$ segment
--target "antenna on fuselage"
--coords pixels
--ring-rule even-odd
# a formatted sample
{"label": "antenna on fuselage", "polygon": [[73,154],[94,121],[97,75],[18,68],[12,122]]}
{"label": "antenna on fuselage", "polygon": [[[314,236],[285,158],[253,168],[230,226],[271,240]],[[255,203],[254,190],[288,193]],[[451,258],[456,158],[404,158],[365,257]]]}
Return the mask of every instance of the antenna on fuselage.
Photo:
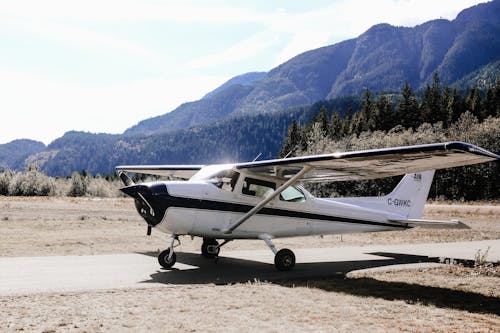
{"label": "antenna on fuselage", "polygon": [[254,162],[263,154],[261,152],[251,161]]}
{"label": "antenna on fuselage", "polygon": [[286,157],[282,157],[285,159],[289,157],[288,156],[292,154],[293,150],[293,149],[289,151],[285,156]]}

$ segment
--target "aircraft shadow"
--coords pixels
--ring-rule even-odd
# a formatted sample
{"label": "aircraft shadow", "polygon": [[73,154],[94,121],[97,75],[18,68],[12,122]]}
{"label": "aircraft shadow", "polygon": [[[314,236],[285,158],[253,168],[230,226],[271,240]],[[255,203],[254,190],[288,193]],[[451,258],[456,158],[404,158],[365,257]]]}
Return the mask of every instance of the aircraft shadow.
{"label": "aircraft shadow", "polygon": [[420,304],[465,311],[476,313],[487,313],[496,315],[500,315],[500,299],[493,296],[488,296],[472,292],[456,290],[439,287],[425,286],[411,283],[382,281],[371,278],[344,279],[340,278],[323,278],[325,279],[313,280],[309,279],[283,280],[272,281],[272,283],[287,287],[302,287],[315,288],[330,292],[337,292],[365,297],[375,297],[391,301],[400,300],[410,304]]}
{"label": "aircraft shadow", "polygon": [[[331,292],[338,292],[367,297],[375,297],[390,300],[402,300],[410,304],[415,303],[478,313],[488,313],[500,315],[500,302],[499,298],[471,292],[399,282],[389,282],[368,278],[349,279],[344,277],[348,272],[356,270],[394,265],[427,262],[439,262],[439,258],[395,253],[375,252],[370,254],[384,257],[388,259],[353,261],[346,261],[311,263],[298,263],[292,272],[280,272],[275,270],[274,265],[255,261],[225,257],[221,256],[217,261],[213,259],[207,259],[198,254],[177,252],[177,262],[196,267],[192,269],[184,269],[160,270],[150,275],[151,279],[142,283],[157,283],[178,285],[191,284],[213,284],[220,285],[258,281],[267,281],[285,287],[294,287],[305,286]],[[156,257],[158,253],[141,253]]]}
{"label": "aircraft shadow", "polygon": [[[361,269],[422,262],[438,262],[438,258],[430,258],[426,256],[378,252],[370,254],[387,258],[381,259],[354,261],[342,261],[307,263],[298,263],[291,272],[278,272],[273,265],[257,261],[220,256],[217,260],[204,258],[199,254],[183,252],[177,252],[177,262],[196,267],[192,269],[179,269],[175,267],[169,270],[160,268],[157,272],[151,275],[151,280],[142,282],[146,283],[151,282],[167,284],[228,284],[252,281],[262,281],[285,280],[307,278],[344,277],[348,272]],[[157,257],[157,252],[141,253],[140,254]]]}

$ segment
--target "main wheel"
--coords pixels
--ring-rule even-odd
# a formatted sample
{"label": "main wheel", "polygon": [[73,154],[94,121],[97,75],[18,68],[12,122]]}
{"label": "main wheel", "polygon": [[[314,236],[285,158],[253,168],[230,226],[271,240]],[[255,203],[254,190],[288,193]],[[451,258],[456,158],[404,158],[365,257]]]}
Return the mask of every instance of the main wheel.
{"label": "main wheel", "polygon": [[172,254],[172,258],[171,256],[170,261],[168,258],[170,253],[170,249],[166,249],[159,254],[158,259],[159,264],[163,267],[167,269],[170,269],[176,262],[176,254],[174,251]]}
{"label": "main wheel", "polygon": [[287,249],[281,249],[276,253],[274,262],[275,264],[276,269],[280,271],[288,271],[292,270],[295,265],[295,256],[293,252],[291,250]]}
{"label": "main wheel", "polygon": [[209,258],[213,258],[219,255],[220,248],[216,247],[220,244],[214,239],[210,239],[206,238],[205,240],[204,238],[201,248],[201,253],[204,257]]}

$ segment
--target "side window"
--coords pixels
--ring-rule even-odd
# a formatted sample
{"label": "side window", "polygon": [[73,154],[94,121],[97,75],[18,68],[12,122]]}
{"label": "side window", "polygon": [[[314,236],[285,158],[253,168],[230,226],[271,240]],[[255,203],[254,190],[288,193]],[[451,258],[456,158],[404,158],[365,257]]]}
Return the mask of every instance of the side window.
{"label": "side window", "polygon": [[291,186],[287,188],[280,194],[280,199],[281,201],[294,202],[303,202],[306,200],[304,195],[302,191],[298,188],[293,186]]}
{"label": "side window", "polygon": [[210,183],[218,187],[223,190],[229,191],[233,191],[237,181],[239,177],[239,173],[231,170],[224,170],[219,173],[214,175],[207,180]]}
{"label": "side window", "polygon": [[272,194],[276,188],[276,184],[272,182],[265,181],[257,179],[246,177],[244,180],[242,190],[242,194],[258,197],[266,197]]}

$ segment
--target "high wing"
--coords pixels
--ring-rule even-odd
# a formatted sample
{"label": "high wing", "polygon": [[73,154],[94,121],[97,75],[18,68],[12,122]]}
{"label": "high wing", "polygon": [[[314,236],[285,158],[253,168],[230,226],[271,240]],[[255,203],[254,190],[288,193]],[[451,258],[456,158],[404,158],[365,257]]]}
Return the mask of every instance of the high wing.
{"label": "high wing", "polygon": [[184,179],[189,179],[204,166],[202,165],[123,165],[115,167],[116,171],[121,171],[138,173],[145,174],[174,177]]}
{"label": "high wing", "polygon": [[[256,175],[289,179],[301,172],[297,180],[308,182],[359,180],[366,179],[374,179],[438,169],[481,163],[496,160],[500,160],[500,156],[472,144],[461,142],[449,142],[430,144],[337,153],[240,163],[234,165],[235,170],[244,170],[248,173]],[[201,169],[204,165],[124,165],[115,167],[117,171],[124,171],[188,179]]]}
{"label": "high wing", "polygon": [[425,171],[473,164],[499,160],[500,156],[468,143],[460,142],[441,143],[409,146],[327,154],[292,158],[268,160],[236,164],[234,168],[258,175],[276,177],[284,179],[292,178],[306,167],[306,171],[302,173],[300,180],[307,182],[357,180],[380,178]]}

